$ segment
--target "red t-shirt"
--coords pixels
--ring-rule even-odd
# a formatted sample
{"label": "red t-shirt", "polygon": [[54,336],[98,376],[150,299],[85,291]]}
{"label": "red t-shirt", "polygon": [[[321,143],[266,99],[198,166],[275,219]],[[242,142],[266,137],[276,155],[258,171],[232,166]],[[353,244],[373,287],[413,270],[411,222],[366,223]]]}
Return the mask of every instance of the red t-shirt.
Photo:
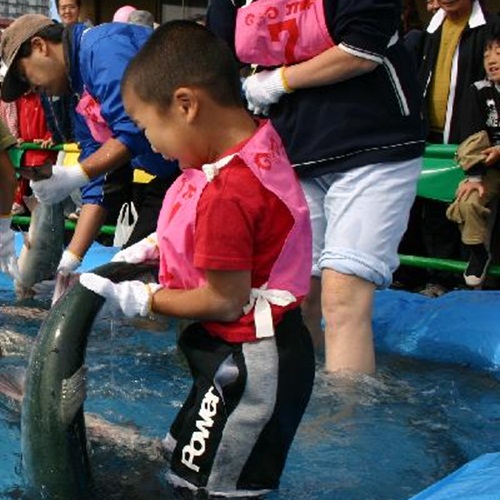
{"label": "red t-shirt", "polygon": [[[251,286],[256,289],[268,281],[272,266],[277,259],[294,222],[291,213],[283,202],[273,193],[265,188],[253,173],[237,155],[219,173],[207,186],[201,195],[197,208],[197,216],[194,239],[194,266],[205,270],[236,271],[251,270]],[[219,322],[203,322],[209,332],[230,342],[243,342],[256,340],[253,311],[243,316],[236,322],[225,323]],[[280,320],[286,308],[271,305],[275,325]],[[295,303],[288,307],[297,307]]]}

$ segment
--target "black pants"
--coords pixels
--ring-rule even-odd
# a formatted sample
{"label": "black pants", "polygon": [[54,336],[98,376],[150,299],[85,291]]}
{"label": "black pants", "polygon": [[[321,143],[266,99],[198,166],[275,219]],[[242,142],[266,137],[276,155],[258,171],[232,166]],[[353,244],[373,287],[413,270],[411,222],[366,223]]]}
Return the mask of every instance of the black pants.
{"label": "black pants", "polygon": [[211,492],[238,493],[277,488],[289,449],[312,392],[315,368],[313,347],[309,332],[303,323],[300,308],[287,312],[275,329],[275,336],[248,343],[232,344],[212,336],[198,323],[191,324],[181,335],[179,345],[186,357],[193,377],[193,388],[171,427],[170,434],[176,441],[171,463],[172,473],[195,488],[202,488]]}

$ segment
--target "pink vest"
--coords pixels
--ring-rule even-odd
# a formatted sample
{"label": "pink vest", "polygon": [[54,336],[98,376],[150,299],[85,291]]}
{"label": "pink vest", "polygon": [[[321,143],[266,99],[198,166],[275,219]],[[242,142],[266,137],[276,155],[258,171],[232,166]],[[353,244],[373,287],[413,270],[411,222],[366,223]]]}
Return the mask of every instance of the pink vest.
{"label": "pink vest", "polygon": [[112,137],[112,132],[101,114],[101,110],[100,105],[97,100],[95,100],[89,92],[85,89],[83,94],[77,105],[76,110],[81,116],[83,116],[95,141],[102,144]]}
{"label": "pink vest", "polygon": [[238,57],[242,62],[268,67],[293,64],[310,59],[335,45],[327,29],[324,10],[323,0],[258,0],[238,9],[236,21],[235,46]]}
{"label": "pink vest", "polygon": [[[297,297],[307,295],[311,272],[312,252],[311,245],[312,237],[308,208],[301,188],[284,150],[281,140],[269,121],[264,121],[255,134],[236,155],[240,157],[267,189],[271,191],[285,203],[294,218],[294,224],[278,258],[272,267],[268,282],[260,289],[253,289],[245,313],[254,307],[263,314],[256,314],[257,337],[273,335],[269,303],[285,306],[295,301]],[[194,234],[197,204],[205,187],[221,168],[228,164],[235,155],[230,155],[213,164],[203,166],[203,170],[188,169],[179,177],[167,192],[158,221],[157,234],[161,251],[160,260],[160,283],[166,287],[176,289],[190,289],[202,286],[206,281],[203,271],[193,267],[194,243]]]}

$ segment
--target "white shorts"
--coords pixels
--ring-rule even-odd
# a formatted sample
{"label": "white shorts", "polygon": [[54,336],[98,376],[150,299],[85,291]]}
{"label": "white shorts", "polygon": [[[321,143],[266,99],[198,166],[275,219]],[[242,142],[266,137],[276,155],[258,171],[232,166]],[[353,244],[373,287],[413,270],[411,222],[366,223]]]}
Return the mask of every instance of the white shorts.
{"label": "white shorts", "polygon": [[422,157],[404,161],[372,164],[339,173],[330,173],[316,178],[300,179],[310,209],[313,235],[313,276],[320,277],[322,269],[331,269],[344,274],[354,275],[373,283],[380,288],[385,288],[391,284],[393,271],[399,266],[398,247],[407,226],[410,210],[416,194],[416,188],[422,165]]}

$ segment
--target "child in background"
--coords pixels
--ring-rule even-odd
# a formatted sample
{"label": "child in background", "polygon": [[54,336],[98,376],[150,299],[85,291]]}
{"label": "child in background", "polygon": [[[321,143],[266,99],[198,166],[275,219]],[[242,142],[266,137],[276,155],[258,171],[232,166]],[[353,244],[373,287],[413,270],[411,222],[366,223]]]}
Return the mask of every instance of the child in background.
{"label": "child in background", "polygon": [[468,286],[477,287],[483,284],[491,258],[488,246],[490,237],[490,204],[500,196],[500,26],[493,26],[487,39],[483,61],[486,74],[486,79],[475,82],[471,87],[467,102],[468,108],[462,118],[462,126],[465,132],[464,137],[486,129],[491,146],[483,149],[484,160],[466,171],[466,179],[460,183],[456,195],[456,199],[447,210],[447,217],[459,225],[462,241],[470,252],[469,262],[463,276]]}
{"label": "child in background", "polygon": [[[40,96],[30,91],[21,96],[16,102],[18,119],[18,143],[26,142],[31,143],[38,143],[43,148],[52,146],[52,134],[49,129],[46,116]],[[21,166],[33,168],[37,168],[47,163],[54,164],[57,157],[57,152],[53,151],[35,150],[28,150],[24,152],[21,162]],[[24,201],[24,197],[30,194],[29,181],[21,176],[18,180],[18,186],[16,192],[12,209],[13,215],[19,215],[24,214],[27,210]]]}
{"label": "child in background", "polygon": [[172,454],[169,480],[173,485],[225,496],[258,496],[278,486],[288,451],[310,396],[314,377],[314,355],[310,335],[301,319],[300,304],[308,290],[311,261],[311,229],[306,201],[276,131],[269,121],[255,121],[246,111],[241,100],[238,68],[228,48],[205,28],[191,21],[174,21],[160,26],[129,65],[122,82],[122,94],[127,112],[145,132],[153,147],[166,157],[178,159],[183,172],[166,194],[155,234],[118,253],[114,260],[136,263],[159,258],[159,284],[147,285],[137,280],[116,284],[94,274],[82,274],[79,282],[106,298],[107,307],[115,307],[128,316],[155,313],[198,320],[183,331],[178,342],[193,375],[193,387],[164,441],[165,449]]}

